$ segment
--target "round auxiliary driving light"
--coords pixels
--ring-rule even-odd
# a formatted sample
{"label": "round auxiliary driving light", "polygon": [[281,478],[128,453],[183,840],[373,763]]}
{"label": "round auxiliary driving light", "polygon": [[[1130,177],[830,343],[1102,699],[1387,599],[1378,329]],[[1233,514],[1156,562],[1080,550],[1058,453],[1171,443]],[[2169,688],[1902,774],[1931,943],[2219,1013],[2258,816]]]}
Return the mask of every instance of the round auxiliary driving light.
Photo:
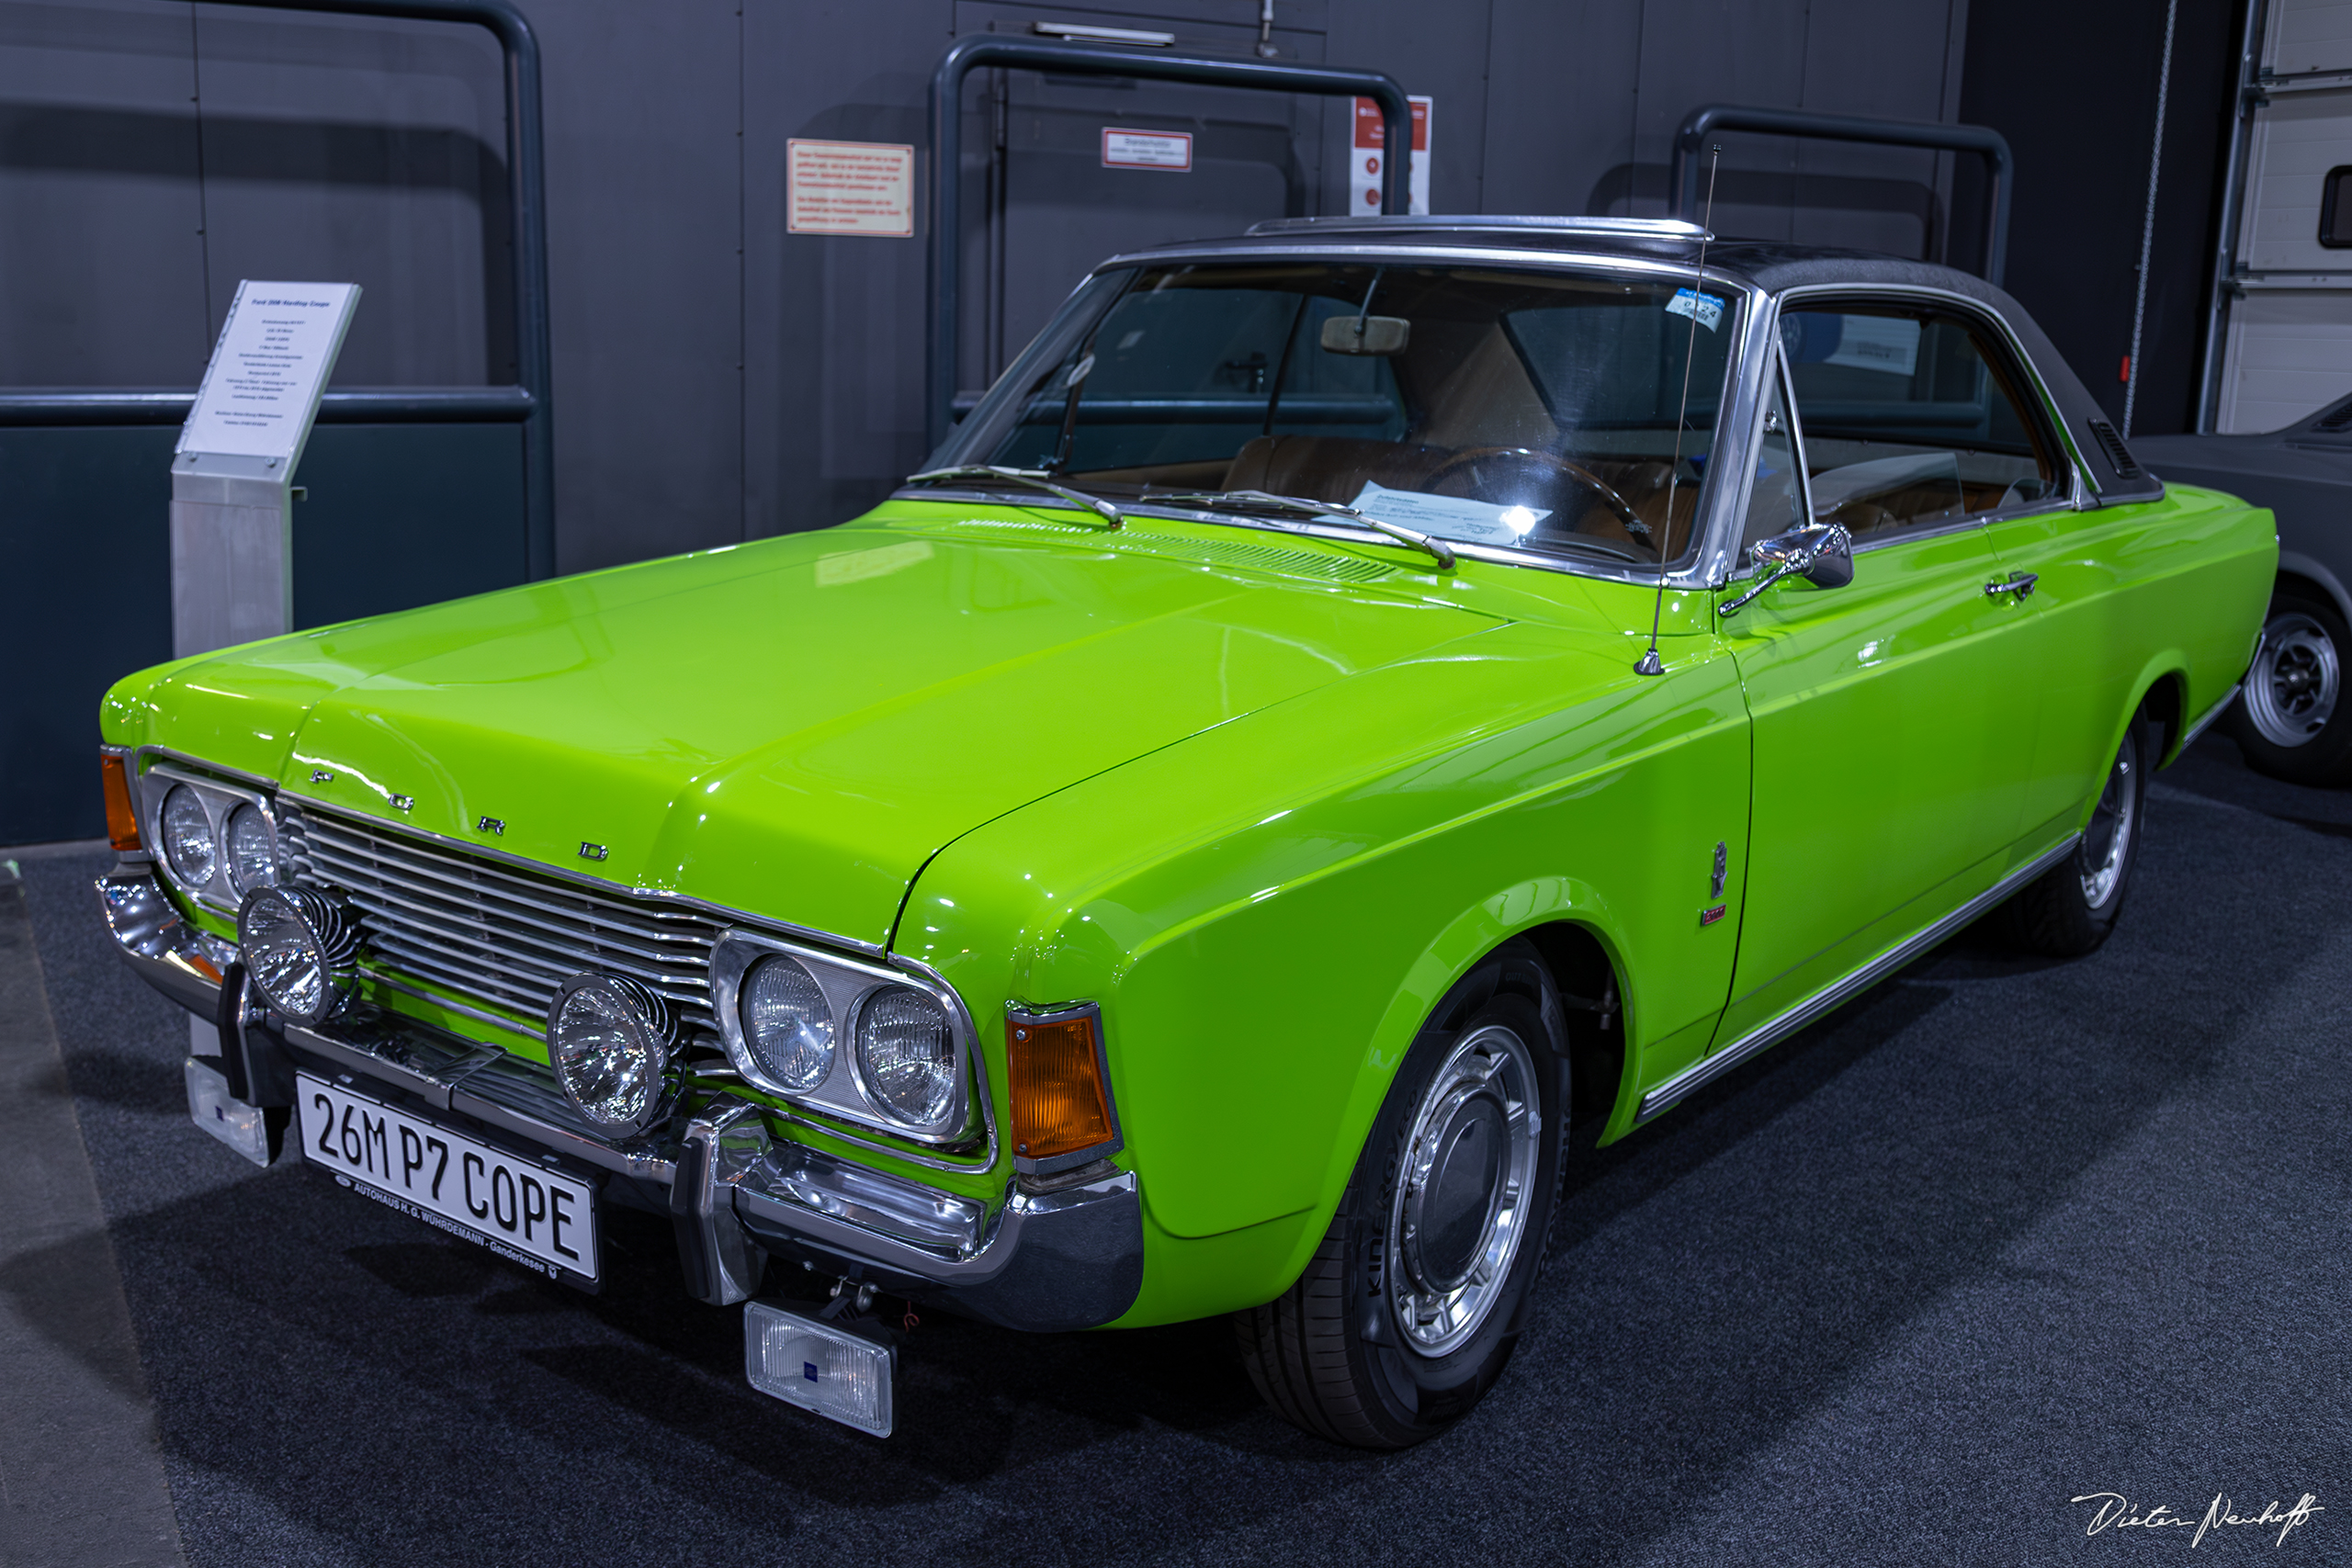
{"label": "round auxiliary driving light", "polygon": [[662,1112],[673,1087],[671,1066],[677,1041],[677,1027],[670,1006],[648,987],[633,980],[602,974],[584,974],[563,982],[549,1007],[548,1035],[550,1066],[566,1097],[590,1122],[605,1130],[633,1133],[641,1131]]}
{"label": "round auxiliary driving light", "polygon": [[293,1023],[312,1027],[329,1019],[343,1007],[352,992],[358,938],[357,920],[346,906],[311,889],[266,887],[247,895],[239,913],[239,956],[251,978],[271,1009]]}
{"label": "round auxiliary driving light", "polygon": [[212,880],[218,865],[218,842],[208,814],[197,791],[187,784],[175,784],[166,794],[160,815],[165,856],[171,869],[186,886],[200,890]]}
{"label": "round auxiliary driving light", "polygon": [[870,995],[859,1010],[855,1045],[856,1064],[867,1095],[885,1113],[911,1127],[935,1133],[955,1109],[960,1085],[957,1055],[952,1025],[942,1004],[926,992],[906,986],[887,986]]}
{"label": "round auxiliary driving light", "polygon": [[231,886],[241,897],[253,890],[277,886],[278,876],[275,846],[269,825],[260,809],[251,805],[240,805],[232,814],[227,824],[228,869]]}

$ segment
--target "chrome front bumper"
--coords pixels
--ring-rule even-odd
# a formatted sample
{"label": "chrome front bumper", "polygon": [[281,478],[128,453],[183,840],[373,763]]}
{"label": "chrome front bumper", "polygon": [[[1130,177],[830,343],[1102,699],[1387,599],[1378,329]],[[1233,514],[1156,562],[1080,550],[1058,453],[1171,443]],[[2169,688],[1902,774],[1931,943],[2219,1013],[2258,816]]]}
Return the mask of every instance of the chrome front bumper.
{"label": "chrome front bumper", "polygon": [[[1140,1203],[1135,1175],[1102,1164],[1034,1190],[1012,1179],[993,1205],[876,1171],[816,1148],[775,1137],[755,1106],[721,1091],[689,1098],[694,1109],[642,1137],[615,1142],[578,1116],[544,1066],[379,1010],[362,1009],[313,1029],[242,1015],[222,1049],[241,1052],[254,1103],[264,1103],[295,1064],[391,1089],[423,1107],[627,1179],[665,1199],[675,1225],[688,1294],[718,1305],[753,1294],[767,1255],[874,1283],[879,1288],[1015,1329],[1059,1332],[1114,1320],[1135,1302],[1143,1275]],[[218,1017],[222,975],[236,957],[230,944],[186,924],[148,869],[129,862],[96,886],[122,957],[143,980],[199,1016]]]}

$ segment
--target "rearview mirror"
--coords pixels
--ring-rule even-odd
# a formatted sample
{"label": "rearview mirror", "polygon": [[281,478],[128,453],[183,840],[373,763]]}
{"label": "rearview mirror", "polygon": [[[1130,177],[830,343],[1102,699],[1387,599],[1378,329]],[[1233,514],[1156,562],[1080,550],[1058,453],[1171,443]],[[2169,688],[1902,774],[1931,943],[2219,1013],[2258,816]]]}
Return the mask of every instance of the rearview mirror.
{"label": "rearview mirror", "polygon": [[1406,351],[1411,324],[1407,318],[1363,315],[1328,319],[1321,328],[1320,345],[1327,352],[1355,355],[1394,356]]}

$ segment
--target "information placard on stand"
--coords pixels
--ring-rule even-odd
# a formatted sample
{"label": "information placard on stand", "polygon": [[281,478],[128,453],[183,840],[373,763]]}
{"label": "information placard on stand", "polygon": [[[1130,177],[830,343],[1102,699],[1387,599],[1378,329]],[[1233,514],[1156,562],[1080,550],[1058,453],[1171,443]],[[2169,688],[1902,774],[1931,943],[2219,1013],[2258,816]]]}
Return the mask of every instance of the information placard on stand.
{"label": "information placard on stand", "polygon": [[291,481],[361,291],[357,284],[247,282],[239,287],[174,456],[171,513],[175,654],[180,657],[291,630]]}

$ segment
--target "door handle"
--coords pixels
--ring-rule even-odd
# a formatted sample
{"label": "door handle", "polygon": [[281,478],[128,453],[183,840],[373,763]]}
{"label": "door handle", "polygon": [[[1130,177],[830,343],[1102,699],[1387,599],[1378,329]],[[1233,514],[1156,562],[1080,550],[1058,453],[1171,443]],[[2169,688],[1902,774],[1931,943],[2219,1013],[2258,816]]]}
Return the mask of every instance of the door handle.
{"label": "door handle", "polygon": [[1983,591],[1988,598],[1996,598],[2005,593],[2014,593],[2018,601],[2021,602],[2032,592],[2039,580],[2038,574],[2013,570],[2006,581],[1988,582]]}

